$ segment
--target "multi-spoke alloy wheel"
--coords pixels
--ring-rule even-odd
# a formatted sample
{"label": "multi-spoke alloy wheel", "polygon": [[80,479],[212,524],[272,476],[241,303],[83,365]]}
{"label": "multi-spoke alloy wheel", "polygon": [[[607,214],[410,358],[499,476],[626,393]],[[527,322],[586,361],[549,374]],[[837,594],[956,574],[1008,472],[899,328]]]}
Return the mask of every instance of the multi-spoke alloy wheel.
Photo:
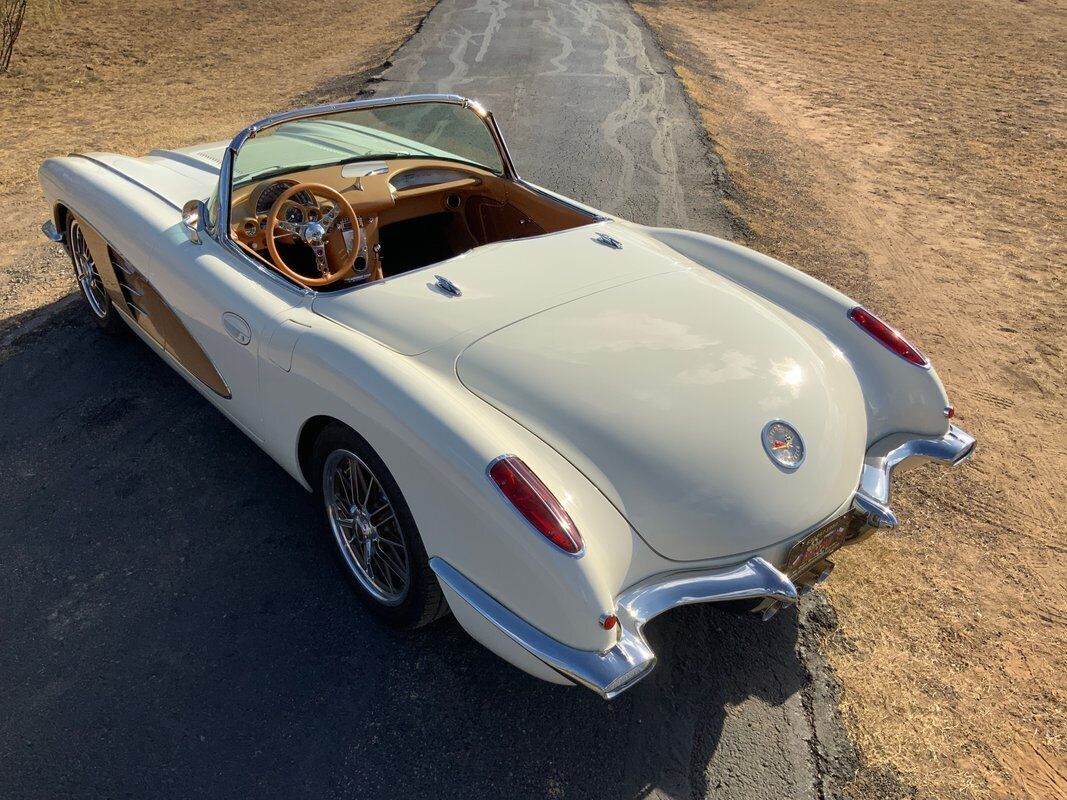
{"label": "multi-spoke alloy wheel", "polygon": [[411,582],[411,567],[399,519],[381,481],[361,458],[349,450],[339,449],[329,453],[323,468],[323,496],[332,531],[343,556],[354,576],[371,596],[385,605],[394,606],[405,601]]}
{"label": "multi-spoke alloy wheel", "polygon": [[76,278],[83,294],[95,316],[102,321],[107,320],[110,309],[110,301],[101,280],[100,275],[79,223],[75,220],[70,223],[69,232],[69,240]]}
{"label": "multi-spoke alloy wheel", "polygon": [[378,453],[354,430],[338,421],[331,421],[319,431],[305,467],[309,480],[314,480],[324,513],[326,526],[336,544],[336,552],[349,583],[362,603],[377,617],[395,627],[413,629],[429,623],[448,612],[448,606],[432,568],[416,522],[399,485]]}

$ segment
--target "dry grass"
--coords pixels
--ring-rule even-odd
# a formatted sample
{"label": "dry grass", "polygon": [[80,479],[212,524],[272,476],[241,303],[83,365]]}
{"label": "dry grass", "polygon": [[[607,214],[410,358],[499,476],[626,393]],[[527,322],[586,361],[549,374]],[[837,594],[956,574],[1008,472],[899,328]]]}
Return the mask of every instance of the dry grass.
{"label": "dry grass", "polygon": [[731,207],[748,229],[749,243],[803,269],[866,302],[904,329],[934,360],[966,427],[980,437],[980,451],[974,463],[957,472],[927,468],[905,477],[894,501],[904,527],[842,554],[830,590],[842,621],[841,637],[827,644],[845,686],[844,709],[869,764],[894,767],[927,797],[1067,798],[1067,550],[1057,516],[1067,500],[1063,476],[1067,468],[1067,298],[1064,283],[1067,180],[1064,57],[1067,47],[1067,14],[1056,2],[994,0],[807,0],[689,0],[637,6],[671,54],[731,175]]}
{"label": "dry grass", "polygon": [[47,215],[36,182],[36,169],[43,158],[74,151],[108,150],[136,154],[158,147],[170,147],[228,138],[255,119],[295,105],[347,98],[357,91],[364,71],[379,66],[412,31],[435,0],[405,0],[397,2],[302,0],[298,14],[287,0],[219,1],[147,0],[118,7],[105,0],[33,0],[8,74],[0,77],[0,218],[5,220],[0,246],[0,325],[60,297],[74,287],[68,264],[44,245],[38,227]]}

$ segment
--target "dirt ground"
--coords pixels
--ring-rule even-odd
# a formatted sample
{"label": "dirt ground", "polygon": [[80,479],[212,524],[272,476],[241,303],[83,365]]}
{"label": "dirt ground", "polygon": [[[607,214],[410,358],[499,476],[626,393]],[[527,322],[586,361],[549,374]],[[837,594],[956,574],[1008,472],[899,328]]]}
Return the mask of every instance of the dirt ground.
{"label": "dirt ground", "polygon": [[48,156],[99,150],[137,155],[155,149],[230,138],[251,122],[273,112],[308,104],[351,98],[369,70],[377,68],[411,34],[435,0],[403,0],[397,2],[302,0],[297,11],[287,0],[215,0],[143,0],[117,8],[107,0],[30,0],[30,12],[16,47],[10,73],[0,77],[0,216],[5,222],[0,238],[0,331],[75,288],[68,261],[42,238],[39,226],[47,215],[35,176],[39,163]]}
{"label": "dirt ground", "polygon": [[[1067,7],[1042,0],[864,0],[686,0],[635,6],[660,38],[699,109],[713,145],[725,160],[731,208],[749,244],[839,287],[900,327],[931,357],[959,411],[958,422],[980,438],[977,458],[959,471],[927,467],[903,477],[893,502],[904,525],[842,555],[828,587],[843,627],[826,646],[845,687],[845,714],[874,775],[893,774],[923,797],[1067,798],[1067,549],[1057,511],[1064,506],[1067,307],[1065,294],[1067,171],[1064,58],[1067,53]],[[857,797],[884,794],[875,783],[854,786]]]}

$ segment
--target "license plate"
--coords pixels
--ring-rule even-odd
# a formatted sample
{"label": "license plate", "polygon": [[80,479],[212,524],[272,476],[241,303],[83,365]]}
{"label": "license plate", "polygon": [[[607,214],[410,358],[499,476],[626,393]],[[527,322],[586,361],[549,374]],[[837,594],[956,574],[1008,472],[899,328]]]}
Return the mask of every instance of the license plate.
{"label": "license plate", "polygon": [[797,577],[813,565],[838,549],[845,543],[854,517],[850,513],[834,520],[806,536],[792,547],[787,558],[787,571],[790,577]]}

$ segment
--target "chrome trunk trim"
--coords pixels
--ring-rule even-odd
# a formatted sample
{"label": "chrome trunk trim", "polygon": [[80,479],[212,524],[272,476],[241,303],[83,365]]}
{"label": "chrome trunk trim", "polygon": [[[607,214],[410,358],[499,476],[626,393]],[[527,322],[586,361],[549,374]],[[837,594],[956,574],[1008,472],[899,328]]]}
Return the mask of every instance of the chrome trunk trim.
{"label": "chrome trunk trim", "polygon": [[779,603],[796,603],[798,591],[787,577],[762,558],[757,557],[735,567],[709,571],[676,572],[648,579],[623,592],[616,600],[618,641],[604,652],[582,650],[565,645],[531,625],[485,592],[443,559],[436,557],[430,560],[430,566],[442,581],[499,631],[549,667],[576,683],[588,687],[606,699],[612,698],[631,687],[648,674],[655,665],[656,657],[641,631],[647,622],[666,611],[683,605],[767,597]]}

